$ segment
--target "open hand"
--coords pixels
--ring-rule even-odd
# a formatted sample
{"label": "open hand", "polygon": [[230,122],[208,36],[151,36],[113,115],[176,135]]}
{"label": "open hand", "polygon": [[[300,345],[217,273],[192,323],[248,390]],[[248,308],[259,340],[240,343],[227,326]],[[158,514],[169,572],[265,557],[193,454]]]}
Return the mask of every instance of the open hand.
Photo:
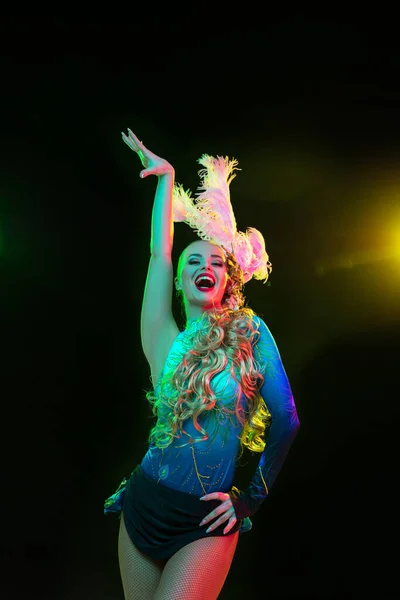
{"label": "open hand", "polygon": [[128,135],[122,132],[121,133],[123,141],[127,144],[129,148],[137,153],[144,168],[139,175],[143,178],[152,174],[157,175],[174,174],[174,169],[167,161],[159,157],[149,150],[143,144],[132,131],[128,127]]}
{"label": "open hand", "polygon": [[203,501],[212,500],[219,500],[223,503],[211,512],[201,521],[200,526],[207,524],[213,519],[218,516],[220,517],[207,529],[207,533],[215,529],[223,523],[227,521],[229,522],[223,531],[224,534],[228,533],[237,522],[235,511],[229,494],[220,492],[214,492],[199,498]]}

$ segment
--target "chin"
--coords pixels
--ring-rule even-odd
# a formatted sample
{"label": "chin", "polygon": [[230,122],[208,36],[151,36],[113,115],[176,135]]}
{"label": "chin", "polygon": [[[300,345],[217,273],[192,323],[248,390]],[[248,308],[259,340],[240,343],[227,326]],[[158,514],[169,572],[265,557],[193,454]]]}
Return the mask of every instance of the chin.
{"label": "chin", "polygon": [[211,307],[216,306],[220,305],[220,301],[219,301],[215,298],[211,297],[205,298],[192,297],[189,301],[189,305],[190,304],[197,306],[213,308]]}

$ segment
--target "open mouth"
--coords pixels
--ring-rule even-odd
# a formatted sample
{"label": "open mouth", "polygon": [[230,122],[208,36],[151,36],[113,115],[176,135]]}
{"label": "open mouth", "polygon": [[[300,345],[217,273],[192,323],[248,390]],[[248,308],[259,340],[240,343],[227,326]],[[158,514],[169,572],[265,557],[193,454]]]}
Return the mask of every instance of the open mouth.
{"label": "open mouth", "polygon": [[195,284],[197,288],[201,291],[208,291],[212,290],[215,286],[216,281],[215,280],[213,276],[206,274],[200,274],[195,280]]}

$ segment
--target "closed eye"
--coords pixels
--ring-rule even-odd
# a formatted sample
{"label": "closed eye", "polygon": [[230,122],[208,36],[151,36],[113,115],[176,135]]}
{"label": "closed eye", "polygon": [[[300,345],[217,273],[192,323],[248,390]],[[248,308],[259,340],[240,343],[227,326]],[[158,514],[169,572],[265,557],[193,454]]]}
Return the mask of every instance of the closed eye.
{"label": "closed eye", "polygon": [[[199,261],[195,259],[191,259],[188,263],[190,265],[199,264],[200,261]],[[216,262],[211,264],[213,264],[213,266],[222,267],[224,266],[224,263]]]}

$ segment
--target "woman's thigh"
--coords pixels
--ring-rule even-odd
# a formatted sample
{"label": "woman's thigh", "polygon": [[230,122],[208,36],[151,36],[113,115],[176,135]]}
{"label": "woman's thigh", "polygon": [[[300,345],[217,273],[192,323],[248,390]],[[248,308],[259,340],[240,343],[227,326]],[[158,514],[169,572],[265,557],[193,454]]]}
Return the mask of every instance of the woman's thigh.
{"label": "woman's thigh", "polygon": [[120,526],[118,540],[118,550],[119,564],[125,600],[153,600],[157,588],[159,584],[163,568],[165,561],[156,561],[139,551],[132,542],[126,530],[123,517],[123,512],[121,515]]}
{"label": "woman's thigh", "polygon": [[161,577],[154,600],[181,600],[185,598],[192,600],[215,600],[220,593],[227,577],[237,547],[239,532],[230,535],[202,538],[188,544],[175,553],[167,562]]}

